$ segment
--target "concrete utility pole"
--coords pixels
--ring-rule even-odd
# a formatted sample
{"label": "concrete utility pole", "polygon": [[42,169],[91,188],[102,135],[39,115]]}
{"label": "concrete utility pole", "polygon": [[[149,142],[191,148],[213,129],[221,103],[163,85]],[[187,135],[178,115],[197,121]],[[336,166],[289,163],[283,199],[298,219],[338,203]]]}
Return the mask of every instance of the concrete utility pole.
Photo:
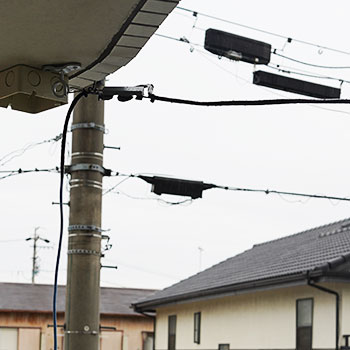
{"label": "concrete utility pole", "polygon": [[32,267],[32,284],[35,284],[35,276],[39,271],[39,267],[37,262],[38,258],[37,253],[37,241],[40,240],[41,240],[47,243],[50,243],[50,241],[46,239],[40,237],[37,233],[37,232],[40,227],[36,227],[34,230],[34,235],[35,236],[26,238],[26,242],[27,241],[33,240],[33,248]]}
{"label": "concrete utility pole", "polygon": [[[97,95],[90,95],[80,100],[75,109],[72,126],[72,163],[70,167],[71,178],[70,185],[70,205],[68,255],[68,269],[67,276],[64,350],[99,350],[100,313],[99,315],[100,292],[101,220],[103,166],[104,108],[104,101],[99,101]],[[98,88],[104,86],[100,82]]]}

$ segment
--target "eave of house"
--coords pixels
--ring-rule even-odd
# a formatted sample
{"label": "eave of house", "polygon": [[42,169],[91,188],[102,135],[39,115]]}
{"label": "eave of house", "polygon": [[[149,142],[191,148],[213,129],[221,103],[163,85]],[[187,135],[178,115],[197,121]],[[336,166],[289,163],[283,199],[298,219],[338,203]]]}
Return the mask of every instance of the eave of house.
{"label": "eave of house", "polygon": [[228,296],[244,294],[291,287],[304,286],[308,284],[308,280],[311,279],[316,282],[350,282],[350,274],[346,272],[339,272],[323,271],[319,269],[309,271],[305,271],[298,273],[289,275],[279,276],[272,278],[246,282],[238,284],[230,285],[209,289],[192,292],[160,299],[155,299],[134,304],[133,305],[135,312],[155,312],[157,308],[166,306],[207,300],[220,298]]}

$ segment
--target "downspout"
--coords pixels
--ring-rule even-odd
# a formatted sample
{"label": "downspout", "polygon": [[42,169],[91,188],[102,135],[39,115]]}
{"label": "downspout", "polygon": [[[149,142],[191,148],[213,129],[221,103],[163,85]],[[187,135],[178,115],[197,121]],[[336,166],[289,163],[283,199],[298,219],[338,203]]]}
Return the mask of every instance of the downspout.
{"label": "downspout", "polygon": [[339,350],[339,310],[340,298],[339,293],[333,290],[317,285],[312,282],[309,275],[308,274],[307,281],[307,282],[309,286],[320,290],[327,293],[335,295],[336,299],[336,344],[335,342],[336,348],[334,349]]}

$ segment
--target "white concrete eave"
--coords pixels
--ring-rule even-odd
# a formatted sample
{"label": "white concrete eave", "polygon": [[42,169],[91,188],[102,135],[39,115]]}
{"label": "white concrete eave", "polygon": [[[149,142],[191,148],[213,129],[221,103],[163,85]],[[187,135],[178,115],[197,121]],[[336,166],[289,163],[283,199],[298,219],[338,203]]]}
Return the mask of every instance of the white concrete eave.
{"label": "white concrete eave", "polygon": [[0,55],[0,72],[16,65],[26,65],[40,69],[43,65],[63,64],[76,61],[82,65],[80,70],[69,74],[69,85],[81,88],[103,79],[132,60],[155,32],[168,15],[177,5],[180,0],[105,0],[101,1],[91,0],[63,0],[59,1],[38,0],[34,2],[24,0],[5,1],[1,6],[0,18],[2,30],[0,32],[1,51],[6,54]]}

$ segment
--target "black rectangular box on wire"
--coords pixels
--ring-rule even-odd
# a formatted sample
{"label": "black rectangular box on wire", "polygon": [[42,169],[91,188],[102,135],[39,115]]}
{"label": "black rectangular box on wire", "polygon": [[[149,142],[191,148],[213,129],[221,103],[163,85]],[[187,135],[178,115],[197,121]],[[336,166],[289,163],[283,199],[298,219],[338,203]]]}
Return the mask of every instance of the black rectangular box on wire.
{"label": "black rectangular box on wire", "polygon": [[222,31],[210,28],[206,30],[205,41],[205,49],[217,55],[226,57],[230,59],[243,61],[254,64],[267,64],[270,62],[271,50],[271,45],[263,42]]}
{"label": "black rectangular box on wire", "polygon": [[267,87],[308,96],[313,97],[327,99],[335,99],[340,98],[341,90],[337,88],[309,82],[275,74],[263,71],[255,71],[253,78],[253,84]]}

